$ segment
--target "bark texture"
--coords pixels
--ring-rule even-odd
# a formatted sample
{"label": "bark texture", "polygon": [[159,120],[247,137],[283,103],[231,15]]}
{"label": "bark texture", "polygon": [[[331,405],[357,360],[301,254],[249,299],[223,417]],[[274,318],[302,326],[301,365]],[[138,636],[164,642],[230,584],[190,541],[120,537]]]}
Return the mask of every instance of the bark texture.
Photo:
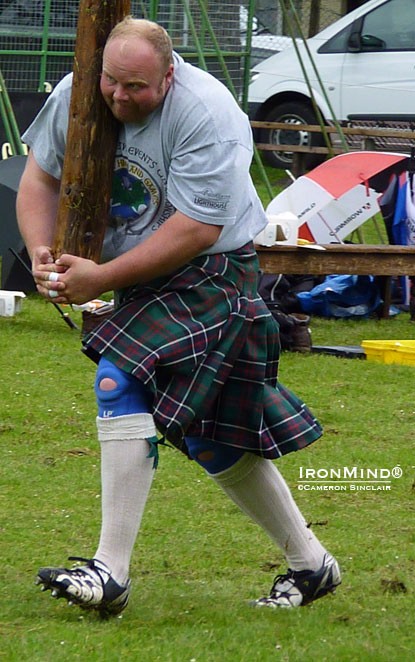
{"label": "bark texture", "polygon": [[80,0],[74,63],[74,74],[70,108],[67,140],[60,191],[56,228],[52,249],[55,259],[64,252],[99,262],[107,222],[114,160],[119,125],[103,100],[99,87],[103,51],[107,37],[113,26],[130,12],[130,0]]}

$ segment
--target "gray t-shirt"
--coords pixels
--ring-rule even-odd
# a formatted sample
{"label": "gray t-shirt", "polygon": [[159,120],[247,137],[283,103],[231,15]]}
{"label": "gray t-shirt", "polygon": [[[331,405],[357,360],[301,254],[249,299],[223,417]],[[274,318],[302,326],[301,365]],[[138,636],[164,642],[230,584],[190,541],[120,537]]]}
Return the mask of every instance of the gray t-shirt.
{"label": "gray t-shirt", "polygon": [[[103,260],[111,259],[132,248],[150,235],[177,210],[197,221],[224,226],[218,241],[206,253],[227,252],[238,248],[254,238],[266,225],[265,214],[250,177],[249,168],[252,157],[252,133],[247,116],[242,112],[226,87],[209,74],[187,63],[175,52],[174,57],[175,71],[173,81],[163,102],[147,119],[144,125],[129,123],[121,126],[115,160],[110,212],[102,256]],[[56,87],[35,120],[23,135],[23,141],[30,146],[40,167],[59,180],[61,174],[66,138],[72,78],[70,73]]]}

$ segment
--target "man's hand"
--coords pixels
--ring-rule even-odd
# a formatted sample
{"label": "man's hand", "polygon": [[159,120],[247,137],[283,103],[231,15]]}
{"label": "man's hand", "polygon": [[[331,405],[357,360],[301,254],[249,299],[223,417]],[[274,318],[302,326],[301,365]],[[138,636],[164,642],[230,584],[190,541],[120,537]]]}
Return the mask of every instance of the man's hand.
{"label": "man's hand", "polygon": [[[91,260],[67,254],[63,254],[53,265],[46,265],[40,268],[39,272],[43,280],[42,285],[43,291],[47,290],[49,298],[56,302],[79,304],[85,303],[100,296],[105,290],[101,283],[100,275],[102,270],[99,265]],[[51,269],[58,275],[51,278],[57,278],[57,281],[49,281]],[[55,290],[58,292],[58,297],[50,296],[50,291]]]}
{"label": "man's hand", "polygon": [[40,265],[47,264],[52,264],[54,261],[51,251],[51,248],[48,246],[38,246],[33,250],[32,257],[32,271],[34,272]]}
{"label": "man's hand", "polygon": [[[199,222],[176,211],[161,227],[142,243],[110,261],[99,265],[91,260],[67,254],[63,254],[55,263],[39,264],[34,273],[39,292],[49,300],[59,303],[67,303],[82,304],[98,297],[105,292],[143,283],[172,272],[186,263],[215,242],[220,234],[223,227]],[[50,277],[50,272],[57,272]]]}
{"label": "man's hand", "polygon": [[[52,280],[58,278],[58,273],[64,271],[64,268],[56,266],[49,246],[37,246],[32,253],[32,273],[39,293],[49,300],[55,300],[59,295],[59,291],[65,287],[54,282],[50,281],[51,274],[55,272],[57,276],[52,276]],[[63,302],[62,297],[55,302]]]}

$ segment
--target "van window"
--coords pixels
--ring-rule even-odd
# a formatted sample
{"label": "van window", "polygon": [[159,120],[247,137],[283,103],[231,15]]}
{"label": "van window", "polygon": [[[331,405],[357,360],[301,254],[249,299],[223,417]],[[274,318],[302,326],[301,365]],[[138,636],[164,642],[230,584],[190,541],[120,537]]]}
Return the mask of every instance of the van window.
{"label": "van window", "polygon": [[353,24],[350,24],[344,28],[338,33],[333,37],[326,42],[318,49],[318,53],[344,53],[348,51],[348,43],[349,37],[351,33]]}
{"label": "van window", "polygon": [[348,51],[348,41],[352,31],[360,31],[360,50],[367,52],[403,50],[415,50],[415,0],[390,0],[347,26],[319,48],[317,53],[344,53]]}
{"label": "van window", "polygon": [[[366,15],[363,20],[361,35],[362,48],[365,52],[381,50],[415,50],[415,3],[411,0],[394,0],[379,7]],[[380,39],[383,45],[380,49],[376,42]]]}

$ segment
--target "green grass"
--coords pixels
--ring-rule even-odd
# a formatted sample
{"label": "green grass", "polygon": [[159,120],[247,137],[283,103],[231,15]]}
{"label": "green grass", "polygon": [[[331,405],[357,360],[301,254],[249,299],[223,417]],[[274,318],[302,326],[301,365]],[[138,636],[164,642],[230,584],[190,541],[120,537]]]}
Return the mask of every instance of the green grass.
{"label": "green grass", "polygon": [[[9,662],[106,661],[127,660],[145,662],[260,662],[316,660],[350,662],[405,661],[413,660],[413,631],[415,550],[413,525],[415,505],[414,435],[415,413],[412,384],[415,368],[315,355],[282,354],[281,381],[304,398],[323,423],[325,436],[308,449],[277,461],[305,515],[324,544],[340,559],[344,581],[336,596],[329,596],[305,608],[291,611],[253,610],[246,602],[267,592],[275,574],[285,568],[281,553],[215,486],[199,467],[171,449],[164,447],[132,562],[133,593],[129,607],[120,618],[104,621],[39,592],[32,582],[40,565],[65,563],[69,554],[90,556],[94,551],[100,527],[99,447],[95,438],[94,365],[80,353],[79,332],[69,330],[53,307],[31,294],[15,318],[0,318],[1,368],[0,391],[1,510],[0,659]],[[404,472],[388,492],[323,492],[299,490],[300,468],[356,467],[361,468],[391,468],[399,464]],[[363,338],[414,338],[414,327],[406,313],[389,320],[332,321],[312,318],[313,344],[359,344]],[[80,313],[70,313],[80,326]]]}
{"label": "green grass", "polygon": [[[278,463],[307,519],[325,545],[340,559],[344,581],[338,592],[305,608],[288,612],[250,609],[246,602],[267,592],[275,574],[285,568],[283,557],[273,544],[225,498],[199,467],[171,449],[164,447],[132,561],[133,594],[128,608],[121,617],[106,621],[40,593],[33,583],[38,567],[47,564],[64,564],[69,554],[92,555],[99,535],[100,519],[99,447],[95,437],[94,365],[80,353],[79,332],[69,330],[53,307],[31,294],[15,318],[0,318],[0,451],[1,455],[0,530],[1,583],[0,659],[9,662],[106,661],[123,660],[146,662],[251,662],[320,660],[345,662],[410,661],[413,657],[415,470],[413,453],[415,409],[411,387],[415,368],[315,355],[282,354],[280,380],[304,398],[322,422],[325,436],[306,451],[282,458]],[[400,464],[404,476],[393,481],[391,492],[320,492],[299,490],[300,468],[391,468]],[[415,329],[406,313],[389,320],[328,320],[313,318],[310,326],[314,345],[360,344],[363,339],[414,339]],[[267,169],[274,190],[287,186],[285,172]],[[378,243],[375,226],[370,221],[364,226],[365,242]],[[254,181],[266,205],[266,191],[253,167]],[[81,314],[70,312],[71,318],[81,326]]]}

